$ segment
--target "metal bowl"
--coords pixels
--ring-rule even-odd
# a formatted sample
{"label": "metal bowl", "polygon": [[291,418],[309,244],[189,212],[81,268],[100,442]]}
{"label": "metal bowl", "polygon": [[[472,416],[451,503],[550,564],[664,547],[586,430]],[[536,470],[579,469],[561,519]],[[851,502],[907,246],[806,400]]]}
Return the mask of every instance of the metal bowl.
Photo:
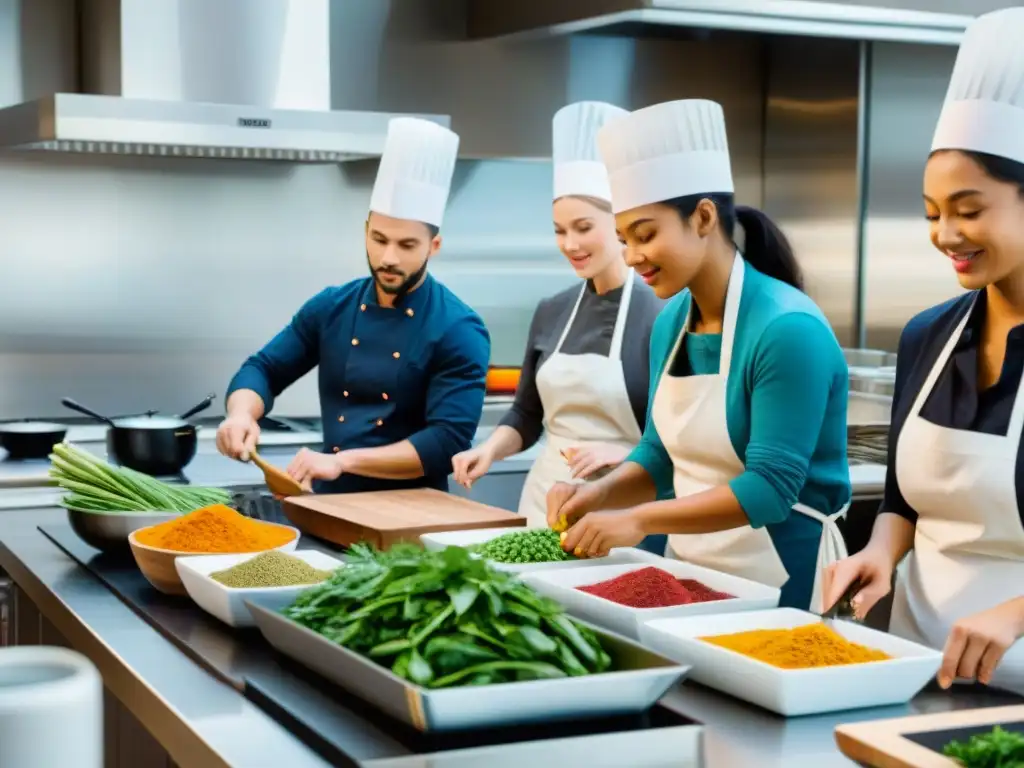
{"label": "metal bowl", "polygon": [[154,512],[134,512],[112,513],[87,512],[67,509],[69,524],[77,535],[90,546],[105,552],[130,552],[128,536],[136,530],[158,524],[178,517],[178,513]]}

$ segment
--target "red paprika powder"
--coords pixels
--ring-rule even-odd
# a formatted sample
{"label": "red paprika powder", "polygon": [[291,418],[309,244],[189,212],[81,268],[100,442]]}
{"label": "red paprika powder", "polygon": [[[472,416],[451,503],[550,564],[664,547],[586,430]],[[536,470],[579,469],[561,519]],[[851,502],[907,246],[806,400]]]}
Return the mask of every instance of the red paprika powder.
{"label": "red paprika powder", "polygon": [[728,599],[733,599],[733,595],[717,591],[696,580],[690,579],[681,580],[666,571],[653,567],[646,567],[635,571],[628,572],[618,577],[591,585],[578,587],[579,590],[629,607],[640,608],[653,608],[675,606]]}

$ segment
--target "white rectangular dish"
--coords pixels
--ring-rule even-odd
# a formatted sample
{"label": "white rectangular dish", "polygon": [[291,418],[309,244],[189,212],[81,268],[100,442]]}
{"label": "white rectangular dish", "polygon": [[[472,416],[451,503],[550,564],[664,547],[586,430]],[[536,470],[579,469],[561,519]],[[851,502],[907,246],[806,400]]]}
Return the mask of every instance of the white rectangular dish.
{"label": "white rectangular dish", "polygon": [[[780,590],[751,581],[678,560],[660,558],[660,562],[641,562],[597,566],[585,569],[553,569],[524,575],[523,580],[540,593],[552,598],[564,606],[570,614],[635,639],[639,639],[639,624],[658,619],[770,609],[778,606]],[[733,599],[721,600],[658,608],[633,608],[579,590],[578,587],[591,585],[618,577],[624,574],[652,566],[669,573],[678,579],[694,579],[715,590],[733,595]]]}
{"label": "white rectangular dish", "polygon": [[[567,569],[588,568],[616,564],[641,563],[651,564],[664,561],[663,557],[635,548],[618,548],[612,550],[605,558],[584,559],[526,564],[510,564],[491,561],[496,569],[513,573],[525,573],[555,569]],[[420,535],[421,542],[426,550],[441,550],[448,546],[468,547],[483,544],[508,532],[528,530],[527,528],[488,528],[484,529],[438,532]]]}
{"label": "white rectangular dish", "polygon": [[372,660],[331,641],[281,614],[277,601],[262,595],[247,600],[261,633],[274,648],[398,720],[423,732],[465,730],[644,713],[687,674],[687,666],[676,664],[630,640],[592,627],[612,659],[613,671],[574,677],[435,689],[415,685]]}
{"label": "white rectangular dish", "polygon": [[[255,625],[254,620],[244,601],[257,596],[276,601],[280,609],[294,601],[297,595],[315,585],[245,588],[230,588],[211,578],[209,574],[224,570],[251,559],[261,553],[207,555],[180,557],[175,560],[175,567],[188,594],[199,607],[232,627],[250,627]],[[302,550],[288,553],[319,570],[334,570],[345,565],[342,561],[315,550]]]}
{"label": "white rectangular dish", "polygon": [[907,703],[937,674],[943,654],[923,646],[849,621],[837,620],[827,622],[831,628],[848,640],[882,651],[894,657],[890,660],[808,669],[783,669],[703,641],[698,638],[761,629],[786,629],[821,622],[821,618],[814,614],[790,608],[683,618],[660,619],[640,625],[640,639],[643,645],[679,662],[693,665],[690,675],[693,680],[784,716],[794,716]]}

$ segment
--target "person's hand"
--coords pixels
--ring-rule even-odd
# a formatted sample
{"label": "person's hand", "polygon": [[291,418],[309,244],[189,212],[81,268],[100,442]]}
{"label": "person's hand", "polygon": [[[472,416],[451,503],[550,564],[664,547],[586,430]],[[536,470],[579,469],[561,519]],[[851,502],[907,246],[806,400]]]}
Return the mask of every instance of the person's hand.
{"label": "person's hand", "polygon": [[576,497],[582,487],[576,484],[557,482],[549,490],[546,495],[547,517],[548,526],[555,531],[562,532],[566,531],[579,514],[580,499]]}
{"label": "person's hand", "polygon": [[492,452],[484,445],[480,445],[457,454],[452,459],[454,481],[468,490],[474,482],[488,472],[494,460]]}
{"label": "person's hand", "polygon": [[977,681],[988,685],[994,672],[1008,648],[1024,633],[1024,597],[1002,603],[993,608],[961,619],[954,624],[945,645],[942,665],[938,674],[938,681],[941,687],[948,688],[956,678]]}
{"label": "person's hand", "polygon": [[823,601],[825,610],[831,608],[846,592],[854,582],[860,580],[860,589],[851,601],[856,617],[862,620],[874,605],[890,592],[894,567],[889,557],[883,552],[874,550],[869,546],[856,554],[832,564],[825,571],[823,582]]}
{"label": "person's hand", "polygon": [[235,414],[227,417],[219,426],[216,435],[216,443],[218,451],[225,456],[243,461],[248,461],[251,454],[256,448],[260,435],[260,429],[257,421],[247,414]]}
{"label": "person's hand", "polygon": [[302,448],[286,469],[287,474],[299,483],[305,491],[312,491],[312,480],[335,480],[342,474],[342,463],[339,454],[325,454],[312,451],[307,448]]}
{"label": "person's hand", "polygon": [[585,479],[606,468],[614,468],[623,462],[630,451],[618,446],[604,443],[588,443],[567,449],[563,454],[569,466],[571,476],[575,479]]}
{"label": "person's hand", "polygon": [[612,548],[636,546],[645,538],[645,534],[636,515],[629,511],[608,511],[588,514],[577,521],[565,535],[562,541],[562,549],[579,557],[606,557]]}

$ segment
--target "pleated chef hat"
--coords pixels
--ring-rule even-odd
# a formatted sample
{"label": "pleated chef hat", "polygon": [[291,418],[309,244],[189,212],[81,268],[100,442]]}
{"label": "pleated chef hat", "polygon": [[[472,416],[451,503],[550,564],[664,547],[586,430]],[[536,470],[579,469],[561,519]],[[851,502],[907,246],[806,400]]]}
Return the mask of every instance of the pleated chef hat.
{"label": "pleated chef hat", "polygon": [[596,140],[598,131],[606,122],[629,114],[627,110],[602,102],[583,101],[568,105],[556,112],[552,121],[553,139],[553,162],[554,170],[553,200],[568,195],[582,195],[594,197],[611,202],[611,194],[607,171],[598,153]]}
{"label": "pleated chef hat", "polygon": [[953,149],[981,152],[1024,163],[1024,7],[1003,9],[980,16],[969,26],[960,45],[946,98],[932,142],[932,150]]}
{"label": "pleated chef hat", "polygon": [[598,148],[608,172],[614,212],[618,213],[641,206],[693,194],[730,193],[734,191],[723,110],[718,103],[707,100],[681,100],[658,104],[635,111],[602,127],[598,135]]}
{"label": "pleated chef hat", "polygon": [[435,123],[421,119],[404,117],[391,119],[370,202],[370,211],[395,218],[419,221],[440,227],[443,219],[455,165],[460,136],[450,130]]}

